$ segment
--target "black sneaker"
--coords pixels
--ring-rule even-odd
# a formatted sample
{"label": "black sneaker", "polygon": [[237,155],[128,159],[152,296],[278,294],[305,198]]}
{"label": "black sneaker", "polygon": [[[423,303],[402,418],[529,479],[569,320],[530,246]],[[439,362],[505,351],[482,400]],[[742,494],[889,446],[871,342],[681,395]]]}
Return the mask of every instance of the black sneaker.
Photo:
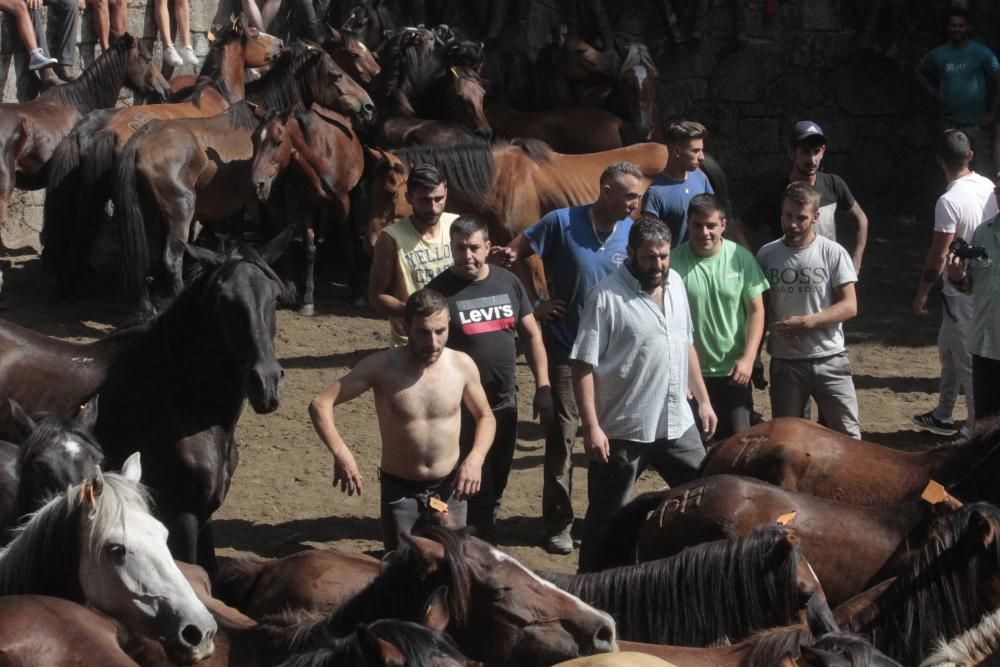
{"label": "black sneaker", "polygon": [[942,436],[953,436],[957,434],[958,430],[953,421],[943,421],[934,417],[932,412],[929,412],[921,414],[915,415],[910,419],[913,425],[922,430],[929,431]]}

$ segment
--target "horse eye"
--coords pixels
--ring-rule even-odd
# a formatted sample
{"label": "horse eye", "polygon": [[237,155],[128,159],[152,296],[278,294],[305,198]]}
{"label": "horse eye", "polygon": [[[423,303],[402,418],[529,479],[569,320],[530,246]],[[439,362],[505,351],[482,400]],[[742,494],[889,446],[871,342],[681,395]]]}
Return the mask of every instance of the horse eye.
{"label": "horse eye", "polygon": [[127,551],[125,546],[121,544],[108,544],[107,550],[111,558],[117,562],[120,562],[124,561]]}
{"label": "horse eye", "polygon": [[352,59],[357,60],[361,58],[361,54],[356,53],[352,53],[351,55]]}
{"label": "horse eye", "polygon": [[498,586],[493,589],[493,594],[494,600],[500,600],[504,598],[513,588],[509,586]]}

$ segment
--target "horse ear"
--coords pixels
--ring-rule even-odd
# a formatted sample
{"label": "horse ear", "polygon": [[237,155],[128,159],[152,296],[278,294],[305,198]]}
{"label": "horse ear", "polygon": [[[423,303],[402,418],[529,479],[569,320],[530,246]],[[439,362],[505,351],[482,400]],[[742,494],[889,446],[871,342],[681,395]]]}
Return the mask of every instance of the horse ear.
{"label": "horse ear", "polygon": [[369,664],[384,667],[404,667],[406,663],[405,657],[397,647],[387,641],[377,637],[366,625],[359,625],[357,629],[356,634],[361,651]]}
{"label": "horse ear", "polygon": [[16,400],[8,398],[6,404],[7,410],[9,414],[10,421],[16,429],[18,434],[18,441],[20,442],[27,438],[36,428],[36,424],[32,418],[27,414]]}
{"label": "horse ear", "polygon": [[335,27],[328,25],[327,27],[329,36],[333,43],[340,43],[342,40],[342,34]]}
{"label": "horse ear", "polygon": [[139,483],[142,471],[140,457],[140,452],[136,451],[125,460],[121,471],[121,475],[133,483]]}
{"label": "horse ear", "polygon": [[81,406],[76,418],[77,423],[89,430],[94,429],[98,415],[98,411],[99,395],[94,395],[89,401]]}
{"label": "horse ear", "polygon": [[969,519],[970,527],[970,534],[985,548],[991,548],[995,545],[997,538],[997,527],[989,516],[982,511],[977,509],[972,514]]}
{"label": "horse ear", "polygon": [[[210,270],[219,267],[226,257],[207,249],[185,243],[183,252],[191,257],[206,269]],[[183,241],[178,239],[179,242],[184,243]]]}
{"label": "horse ear", "polygon": [[420,557],[423,562],[426,574],[437,572],[441,565],[446,559],[446,555],[444,547],[441,543],[425,538],[411,535],[404,533],[400,533],[400,539],[405,543]]}
{"label": "horse ear", "polygon": [[425,611],[423,621],[424,627],[439,632],[444,632],[447,628],[450,622],[450,612],[447,601],[448,591],[447,586],[440,586],[432,592],[425,606]]}
{"label": "horse ear", "polygon": [[290,224],[280,233],[276,236],[263,247],[260,252],[261,256],[268,265],[274,264],[284,252],[291,240],[296,228],[295,224]]}
{"label": "horse ear", "polygon": [[809,629],[813,636],[817,638],[829,633],[840,632],[840,628],[837,623],[831,610],[825,600],[820,598],[819,594],[813,594],[809,598],[806,604],[806,619]]}
{"label": "horse ear", "polygon": [[365,172],[370,173],[370,170],[374,169],[379,163],[386,160],[385,151],[379,148],[365,145],[363,146],[364,168]]}

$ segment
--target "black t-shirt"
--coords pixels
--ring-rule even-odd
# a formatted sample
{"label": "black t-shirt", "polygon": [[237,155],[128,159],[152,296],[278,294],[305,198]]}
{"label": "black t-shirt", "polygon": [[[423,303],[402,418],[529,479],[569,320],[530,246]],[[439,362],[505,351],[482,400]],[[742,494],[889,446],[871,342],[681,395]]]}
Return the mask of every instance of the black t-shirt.
{"label": "black t-shirt", "polygon": [[[835,220],[835,212],[839,209],[846,211],[853,207],[855,200],[844,180],[837,175],[818,171],[815,188],[820,195],[820,217],[816,227],[816,233],[836,241]],[[785,177],[775,187],[765,190],[741,216],[742,224],[754,231],[766,226],[770,231],[770,241],[784,236],[781,224],[781,210],[784,191],[790,181]]]}
{"label": "black t-shirt", "polygon": [[525,315],[533,312],[522,282],[513,273],[497,266],[490,266],[487,277],[478,281],[468,281],[458,276],[450,269],[444,271],[430,282],[426,287],[436,290],[446,297],[449,303],[451,318],[449,332],[448,347],[467,353],[477,364],[488,400],[493,409],[507,408],[516,404],[515,385],[516,352],[515,341],[516,326]]}

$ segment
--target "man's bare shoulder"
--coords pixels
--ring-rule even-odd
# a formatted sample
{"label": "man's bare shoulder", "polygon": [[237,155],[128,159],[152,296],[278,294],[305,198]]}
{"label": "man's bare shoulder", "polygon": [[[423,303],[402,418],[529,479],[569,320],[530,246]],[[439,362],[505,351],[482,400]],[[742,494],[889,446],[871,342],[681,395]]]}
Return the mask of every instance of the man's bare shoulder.
{"label": "man's bare shoulder", "polygon": [[478,368],[473,360],[467,353],[450,348],[445,348],[442,354],[442,360],[449,364],[453,368],[467,378],[479,378]]}
{"label": "man's bare shoulder", "polygon": [[394,369],[398,369],[400,348],[387,348],[370,354],[365,357],[354,367],[353,372],[358,373],[364,373],[379,378],[393,373]]}

